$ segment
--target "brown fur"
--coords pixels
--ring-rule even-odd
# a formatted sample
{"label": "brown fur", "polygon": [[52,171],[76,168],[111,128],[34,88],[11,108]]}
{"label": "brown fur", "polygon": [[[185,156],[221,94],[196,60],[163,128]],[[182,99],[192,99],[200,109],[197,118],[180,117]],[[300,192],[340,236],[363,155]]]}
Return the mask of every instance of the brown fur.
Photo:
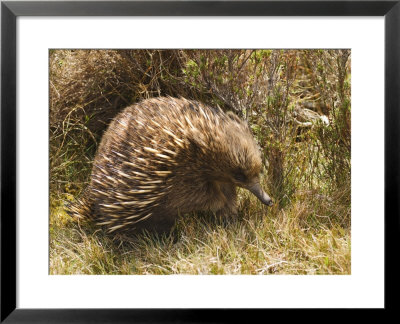
{"label": "brown fur", "polygon": [[222,110],[209,107],[200,103],[184,99],[164,98],[148,99],[126,108],[112,122],[104,135],[95,158],[90,183],[81,201],[70,210],[78,217],[90,217],[99,225],[105,226],[109,232],[118,232],[144,229],[161,232],[168,231],[174,223],[177,215],[195,211],[209,210],[225,216],[235,216],[237,212],[236,201],[236,186],[256,181],[262,168],[259,150],[246,123],[232,113],[225,114]]}

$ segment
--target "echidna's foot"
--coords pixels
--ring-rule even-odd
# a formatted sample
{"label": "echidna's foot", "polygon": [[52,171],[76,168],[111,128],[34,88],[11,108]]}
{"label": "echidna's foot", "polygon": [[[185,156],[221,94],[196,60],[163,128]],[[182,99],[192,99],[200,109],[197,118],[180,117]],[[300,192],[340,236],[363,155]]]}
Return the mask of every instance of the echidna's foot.
{"label": "echidna's foot", "polygon": [[233,208],[228,206],[224,208],[219,210],[216,212],[216,216],[218,221],[224,224],[227,224],[235,222],[238,218],[238,215],[237,208]]}
{"label": "echidna's foot", "polygon": [[175,224],[175,217],[170,215],[166,215],[155,214],[154,217],[150,217],[142,221],[137,222],[134,226],[134,233],[140,236],[147,232],[152,233],[160,237],[164,236],[168,236],[171,234]]}

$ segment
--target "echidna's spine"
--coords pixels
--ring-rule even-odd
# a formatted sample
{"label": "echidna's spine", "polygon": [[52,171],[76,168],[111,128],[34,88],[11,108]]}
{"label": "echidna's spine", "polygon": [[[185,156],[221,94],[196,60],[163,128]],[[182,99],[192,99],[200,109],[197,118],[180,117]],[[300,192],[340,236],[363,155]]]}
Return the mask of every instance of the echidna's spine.
{"label": "echidna's spine", "polygon": [[91,218],[93,210],[92,209],[92,204],[85,193],[86,193],[87,189],[86,189],[83,195],[72,202],[66,206],[66,212],[72,217],[76,219],[78,219]]}

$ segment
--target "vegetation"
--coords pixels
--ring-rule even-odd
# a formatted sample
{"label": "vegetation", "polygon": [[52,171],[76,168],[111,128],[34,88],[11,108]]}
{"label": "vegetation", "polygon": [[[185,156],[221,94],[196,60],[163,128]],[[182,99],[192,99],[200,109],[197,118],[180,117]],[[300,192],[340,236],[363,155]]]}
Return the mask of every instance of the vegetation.
{"label": "vegetation", "polygon": [[[351,187],[350,183],[351,157],[350,50],[50,50],[50,274],[347,274],[351,274]],[[112,118],[125,107],[147,97],[169,96],[193,99],[234,112],[248,122],[261,148],[265,168],[261,183],[276,202],[272,208],[265,207],[252,195],[246,191],[239,190],[239,221],[227,224],[220,223],[209,213],[183,215],[177,223],[173,235],[160,237],[147,233],[125,242],[114,241],[89,223],[79,223],[65,213],[65,204],[78,197],[88,182],[92,161],[103,132]]]}

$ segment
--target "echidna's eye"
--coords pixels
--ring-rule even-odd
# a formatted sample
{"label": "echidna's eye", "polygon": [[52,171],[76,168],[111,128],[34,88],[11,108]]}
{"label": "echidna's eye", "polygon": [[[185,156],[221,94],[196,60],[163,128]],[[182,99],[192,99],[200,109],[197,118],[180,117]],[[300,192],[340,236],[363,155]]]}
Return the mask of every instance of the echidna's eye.
{"label": "echidna's eye", "polygon": [[245,182],[246,178],[246,177],[242,171],[240,170],[236,170],[238,171],[235,171],[233,175],[235,180],[241,182]]}

